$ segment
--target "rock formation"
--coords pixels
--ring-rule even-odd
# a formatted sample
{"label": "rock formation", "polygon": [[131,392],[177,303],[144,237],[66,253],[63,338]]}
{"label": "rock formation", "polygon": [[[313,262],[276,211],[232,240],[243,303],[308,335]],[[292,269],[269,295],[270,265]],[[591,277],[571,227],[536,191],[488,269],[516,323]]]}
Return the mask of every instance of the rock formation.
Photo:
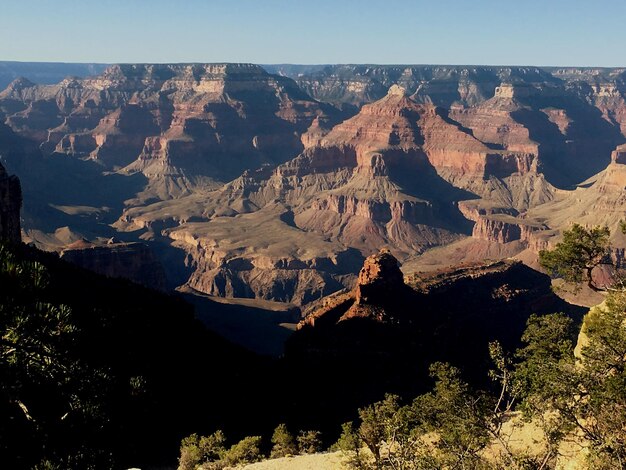
{"label": "rock formation", "polygon": [[[513,260],[461,266],[433,273],[418,273],[399,279],[397,263],[389,253],[380,253],[367,259],[360,276],[360,283],[354,289],[334,294],[310,305],[296,332],[288,339],[285,356],[303,372],[294,378],[304,389],[315,388],[318,402],[334,410],[336,400],[341,406],[356,405],[370,398],[392,392],[412,397],[431,388],[432,384],[428,377],[428,365],[438,361],[448,362],[462,369],[465,378],[475,383],[485,379],[485,370],[489,368],[488,342],[498,340],[507,351],[517,347],[530,315],[563,311],[579,319],[583,311],[565,303],[552,292],[549,277]],[[333,386],[317,387],[317,381],[330,380]],[[367,288],[367,299],[362,295]]]}
{"label": "rock formation", "polygon": [[[0,94],[1,132],[37,148],[45,158],[11,158],[11,169],[22,177],[22,185],[34,194],[24,211],[25,229],[40,241],[51,240],[65,227],[78,238],[105,239],[125,231],[122,238],[181,249],[177,262],[192,270],[187,285],[210,295],[251,297],[307,303],[338,289],[353,287],[362,260],[385,246],[407,267],[419,266],[419,256],[440,257],[440,263],[514,255],[547,247],[564,224],[558,212],[571,214],[579,196],[596,192],[596,201],[580,215],[591,224],[603,219],[602,210],[620,207],[620,167],[624,161],[625,71],[621,69],[549,69],[533,67],[402,66],[267,67],[295,80],[247,64],[113,65],[98,77],[67,78],[56,85],[37,85],[19,78]],[[615,248],[626,248],[618,239]],[[440,255],[427,254],[435,247]]]}
{"label": "rock formation", "polygon": [[108,170],[126,168],[126,172],[142,172],[153,183],[152,194],[164,198],[184,192],[197,183],[225,182],[239,175],[247,168],[255,168],[264,163],[279,163],[296,155],[303,148],[300,137],[315,120],[318,126],[333,122],[338,116],[332,107],[315,102],[287,78],[269,75],[260,67],[247,64],[140,65],[113,65],[99,76],[80,79],[68,78],[55,85],[36,85],[24,79],[16,79],[0,96],[0,109],[6,116],[6,122],[17,133],[38,143],[45,153],[67,154],[78,158],[95,160]]}
{"label": "rock formation", "polygon": [[20,211],[22,203],[22,196],[20,182],[16,176],[9,176],[3,166],[0,164],[0,239],[4,239],[13,242],[17,242],[21,241],[20,217]]}
{"label": "rock formation", "polygon": [[128,279],[148,287],[159,290],[165,290],[166,286],[165,274],[163,268],[147,245],[140,243],[128,243],[114,242],[104,245],[98,245],[84,241],[77,241],[61,251],[60,257],[65,260],[81,267],[109,277]]}
{"label": "rock formation", "polygon": [[387,293],[384,295],[391,295],[403,285],[403,275],[400,270],[398,261],[388,250],[384,250],[379,253],[372,255],[366,259],[364,264],[359,273],[356,289],[356,304],[373,303],[382,300],[376,296],[382,291]]}
{"label": "rock formation", "polygon": [[546,70],[534,67],[431,66],[416,66],[342,65],[331,65],[320,68],[305,66],[293,66],[288,69],[278,66],[265,66],[270,72],[279,72],[293,78],[299,86],[316,99],[341,105],[349,104],[358,106],[382,98],[390,86],[397,84],[404,88],[419,101],[447,107],[454,103],[461,103],[471,106],[475,105],[493,96],[494,88],[504,81],[535,83],[556,82],[557,80]]}
{"label": "rock formation", "polygon": [[[550,231],[550,225],[526,217],[527,211],[553,200],[558,191],[540,170],[553,164],[553,153],[543,151],[544,143],[533,140],[530,115],[539,120],[548,118],[533,102],[539,95],[549,101],[561,97],[559,89],[505,84],[498,87],[494,97],[472,108],[446,111],[429,104],[416,103],[401,86],[393,85],[384,98],[363,106],[359,113],[319,137],[297,157],[273,169],[268,166],[242,176],[218,190],[203,196],[195,195],[145,208],[127,211],[118,226],[122,229],[148,228],[153,224],[180,225],[165,232],[190,254],[196,268],[191,280],[193,287],[205,292],[226,295],[241,294],[273,298],[275,288],[251,287],[247,279],[264,279],[272,286],[281,281],[272,275],[259,273],[260,266],[277,267],[276,263],[259,262],[253,235],[247,235],[249,247],[244,257],[256,268],[248,277],[220,262],[205,260],[207,251],[195,249],[198,244],[214,244],[218,233],[223,241],[233,237],[223,230],[252,234],[251,225],[269,224],[269,213],[279,218],[271,223],[278,230],[300,239],[303,245],[320,246],[318,235],[325,236],[330,250],[357,249],[367,256],[386,244],[403,260],[434,246],[451,243],[469,231],[468,220],[474,223],[472,234],[475,239],[500,244],[518,243],[510,255],[527,247],[544,247],[543,236]],[[171,214],[181,213],[179,207],[185,207],[184,216],[173,220]],[[297,258],[296,264],[312,265],[306,258]],[[558,137],[563,143],[570,135],[568,131]],[[218,259],[228,259],[234,255],[223,252]],[[324,279],[308,279],[322,286]],[[351,286],[343,282],[333,288]],[[328,292],[318,287],[315,292]],[[235,246],[246,244],[242,239]]]}

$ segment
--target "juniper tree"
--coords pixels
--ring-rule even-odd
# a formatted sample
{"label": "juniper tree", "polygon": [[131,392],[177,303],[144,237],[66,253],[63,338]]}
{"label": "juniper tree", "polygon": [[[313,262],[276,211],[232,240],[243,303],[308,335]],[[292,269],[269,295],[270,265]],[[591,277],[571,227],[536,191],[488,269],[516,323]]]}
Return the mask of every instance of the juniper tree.
{"label": "juniper tree", "polygon": [[540,265],[546,269],[552,277],[560,277],[569,282],[579,285],[584,282],[594,291],[601,291],[605,289],[596,285],[593,279],[593,269],[602,264],[612,264],[609,258],[610,252],[610,230],[606,227],[595,227],[588,229],[578,224],[573,224],[570,229],[563,231],[563,239],[551,250],[541,250],[539,254]]}

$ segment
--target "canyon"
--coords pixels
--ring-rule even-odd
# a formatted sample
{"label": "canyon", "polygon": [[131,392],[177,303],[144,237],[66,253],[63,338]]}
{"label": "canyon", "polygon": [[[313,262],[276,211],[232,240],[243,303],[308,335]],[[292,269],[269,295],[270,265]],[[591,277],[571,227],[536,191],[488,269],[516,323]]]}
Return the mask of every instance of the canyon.
{"label": "canyon", "polygon": [[[37,247],[15,244],[15,258],[51,269],[51,294],[77,312],[88,360],[112,357],[123,398],[111,441],[125,459],[170,459],[184,433],[225,428],[230,433],[268,433],[280,420],[335,437],[341,423],[353,419],[355,410],[391,393],[410,398],[429,390],[428,366],[441,360],[456,365],[473,386],[489,387],[484,371],[491,367],[487,345],[496,339],[507,352],[517,349],[530,316],[562,311],[577,325],[587,309],[567,302],[553,292],[550,277],[536,270],[538,250],[553,246],[571,222],[611,227],[613,259],[623,266],[626,237],[618,228],[626,211],[625,70],[414,66],[263,67],[247,64],[130,64],[110,66],[102,73],[43,85],[18,77],[0,95],[0,238]],[[250,393],[250,383],[264,383],[260,393]],[[145,436],[130,447],[130,434]]]}
{"label": "canyon", "polygon": [[[183,285],[206,295],[287,302],[304,306],[334,292],[353,288],[364,259],[384,247],[403,263],[404,272],[435,270],[457,263],[515,257],[533,265],[538,250],[554,245],[561,230],[574,221],[611,227],[615,257],[623,256],[626,240],[616,229],[624,212],[626,169],[626,69],[450,66],[260,66],[248,64],[114,64],[98,75],[66,78],[55,84],[37,84],[19,77],[0,93],[0,154],[7,169],[20,177],[25,198],[22,226],[24,240],[46,250],[69,253],[83,242],[94,248],[72,255],[104,272],[114,269],[137,280],[137,266],[145,262],[152,273],[163,272],[148,282],[168,289]],[[117,255],[121,249],[134,259],[125,274]],[[92,251],[97,261],[84,260]]]}

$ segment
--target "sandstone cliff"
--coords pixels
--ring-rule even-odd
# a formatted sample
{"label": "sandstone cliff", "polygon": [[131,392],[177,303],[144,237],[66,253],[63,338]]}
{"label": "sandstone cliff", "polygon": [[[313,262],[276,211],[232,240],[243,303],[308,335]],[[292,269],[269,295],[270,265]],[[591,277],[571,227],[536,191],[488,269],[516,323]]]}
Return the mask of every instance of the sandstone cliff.
{"label": "sandstone cliff", "polygon": [[[182,254],[174,261],[193,270],[188,285],[214,295],[257,297],[306,303],[339,288],[352,288],[360,261],[386,245],[403,263],[435,248],[449,245],[455,253],[439,251],[441,261],[500,257],[545,248],[564,225],[555,211],[571,212],[579,194],[592,187],[609,198],[619,193],[619,170],[623,158],[624,69],[547,69],[532,67],[396,66],[281,67],[272,69],[295,78],[269,74],[257,66],[245,64],[113,65],[97,77],[67,78],[56,85],[38,85],[17,78],[0,96],[1,131],[39,149],[39,158],[11,158],[11,171],[19,173],[24,189],[31,194],[24,212],[24,226],[29,233],[41,232],[40,240],[53,239],[57,231],[66,227],[79,238],[103,239],[124,231],[124,239],[177,247]],[[602,204],[596,203],[585,218],[590,224],[603,219]],[[605,202],[603,207],[621,206],[618,200]],[[341,111],[314,98],[335,103]],[[271,227],[278,237],[258,227]],[[585,183],[571,195],[573,185]]]}
{"label": "sandstone cliff", "polygon": [[553,201],[536,207],[529,211],[525,215],[523,223],[538,224],[553,229],[544,234],[544,248],[555,243],[559,239],[554,236],[574,222],[587,226],[606,225],[612,230],[612,245],[615,259],[619,264],[623,263],[623,256],[626,240],[620,229],[620,223],[624,218],[626,211],[626,164],[623,157],[625,148],[622,144],[612,152],[611,162],[604,170],[572,190],[566,191],[560,191]]}
{"label": "sandstone cliff", "polygon": [[288,78],[269,75],[260,67],[248,64],[206,64],[174,65],[131,64],[111,66],[99,76],[80,79],[68,78],[55,85],[36,85],[24,79],[16,79],[0,96],[0,110],[5,114],[7,123],[13,130],[39,144],[45,154],[58,153],[96,161],[107,169],[120,169],[126,167],[125,172],[142,172],[152,182],[151,194],[163,198],[183,192],[196,184],[230,180],[248,168],[254,168],[264,163],[279,163],[297,154],[304,147],[299,138],[315,120],[319,128],[334,122],[338,116],[332,107],[318,103],[304,93]]}
{"label": "sandstone cliff", "polygon": [[305,90],[316,99],[337,104],[361,105],[382,98],[389,87],[395,84],[402,86],[419,101],[448,107],[457,101],[471,106],[479,103],[493,96],[494,88],[504,80],[534,83],[557,82],[548,71],[534,67],[443,66],[435,65],[330,65],[325,67],[293,66],[288,68],[277,66],[265,66],[269,71],[282,73],[293,78]]}
{"label": "sandstone cliff", "polygon": [[[539,94],[549,101],[561,97],[557,88],[503,84],[496,89],[495,96],[470,109],[454,108],[448,111],[415,101],[401,86],[393,85],[383,99],[364,105],[358,114],[322,134],[295,158],[276,167],[267,165],[245,174],[219,189],[149,206],[127,210],[116,226],[121,230],[152,230],[156,226],[189,254],[194,271],[189,283],[200,291],[218,295],[257,297],[302,302],[352,284],[343,267],[335,270],[332,282],[322,270],[312,277],[308,270],[304,279],[298,270],[280,274],[268,271],[284,262],[296,266],[321,266],[310,259],[327,259],[329,251],[340,253],[356,248],[364,257],[387,245],[403,261],[436,246],[453,243],[466,234],[493,244],[517,244],[507,252],[512,255],[526,248],[539,249],[546,247],[545,237],[555,227],[527,216],[529,210],[548,203],[563,192],[554,187],[540,170],[554,164],[552,152],[543,150],[544,144],[533,139],[534,130],[547,115],[532,102]],[[276,251],[266,260],[267,235],[257,237],[251,226],[273,227],[293,243],[311,246],[320,253],[303,256],[290,249],[283,261]],[[233,258],[246,260],[236,266],[254,266],[254,269],[236,269],[225,261]],[[296,294],[292,297],[271,286],[282,285]],[[215,245],[221,238],[220,251],[197,248]],[[299,285],[316,295],[302,294]],[[571,135],[566,132],[557,138],[562,141]],[[535,125],[529,116],[539,119]]]}

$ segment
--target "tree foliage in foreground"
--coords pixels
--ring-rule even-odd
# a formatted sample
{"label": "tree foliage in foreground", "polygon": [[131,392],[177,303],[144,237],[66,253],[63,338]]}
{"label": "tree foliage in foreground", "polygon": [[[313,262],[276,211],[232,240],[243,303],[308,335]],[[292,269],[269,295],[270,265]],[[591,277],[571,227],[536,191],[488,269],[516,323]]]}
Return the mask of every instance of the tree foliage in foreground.
{"label": "tree foliage in foreground", "polygon": [[298,453],[296,441],[293,435],[288,430],[286,424],[281,424],[274,430],[271,441],[273,445],[270,456],[272,458],[276,458],[285,457],[290,455],[294,455]]}
{"label": "tree foliage in foreground", "polygon": [[[55,443],[48,436],[64,436],[72,442],[67,450],[56,449],[55,455],[49,455],[45,461],[52,465],[51,456],[59,465],[88,468],[96,462],[103,466],[110,458],[88,445],[81,436],[81,430],[98,428],[98,422],[103,420],[103,403],[100,398],[109,385],[106,371],[88,367],[75,352],[78,330],[73,311],[69,306],[51,302],[46,295],[49,282],[48,270],[38,261],[20,261],[6,245],[0,244],[0,333],[0,411],[5,425],[0,426],[0,453],[9,458],[17,458],[16,465],[27,465],[27,456],[14,455],[18,443],[12,441],[17,435],[29,436],[32,447],[51,447],[55,452]],[[38,455],[31,447],[30,455]]]}
{"label": "tree foliage in foreground", "polygon": [[[346,423],[336,447],[344,452],[348,467],[366,470],[373,469],[412,469],[417,470],[444,469],[490,469],[500,468],[517,469],[536,468],[538,460],[522,453],[512,451],[505,440],[502,425],[507,419],[514,402],[509,360],[505,358],[498,344],[494,342],[490,349],[496,366],[492,375],[498,386],[498,393],[492,394],[473,390],[461,377],[460,371],[448,364],[436,363],[431,368],[431,373],[435,380],[435,386],[432,392],[416,397],[411,404],[401,405],[398,397],[389,395],[383,400],[360,410],[358,424]],[[502,448],[490,459],[485,458],[485,449],[493,442],[501,442]]]}
{"label": "tree foliage in foreground", "polygon": [[[228,467],[234,467],[249,464],[267,458],[261,453],[262,436],[248,436],[227,448],[225,434],[219,430],[208,436],[200,436],[193,434],[183,439],[181,444],[178,470],[218,470]],[[269,458],[278,458],[296,455],[300,453],[313,453],[321,450],[320,432],[316,431],[301,431],[296,439],[288,430],[286,424],[280,424],[274,431],[271,440],[273,446]]]}
{"label": "tree foliage in foreground", "polygon": [[551,250],[541,250],[539,254],[539,263],[553,276],[560,277],[569,282],[579,285],[584,282],[595,291],[605,290],[595,284],[592,276],[594,268],[602,264],[610,264],[609,256],[610,252],[610,230],[606,227],[595,227],[588,229],[578,224],[573,224],[571,228],[563,232],[563,239]]}
{"label": "tree foliage in foreground", "polygon": [[[178,298],[153,291],[124,280],[106,278],[71,265],[50,254],[22,245],[6,245],[0,242],[0,467],[5,468],[122,468],[170,465],[176,458],[180,434],[196,429],[199,424],[219,427],[227,414],[231,427],[245,429],[246,424],[257,419],[255,403],[267,401],[263,391],[251,398],[241,383],[255,380],[268,369],[266,363],[206,330],[194,319],[192,307]],[[205,357],[221,357],[220,361],[207,362]]]}
{"label": "tree foliage in foreground", "polygon": [[[359,423],[346,423],[337,445],[344,453],[348,467],[362,469],[550,469],[556,466],[560,446],[565,439],[583,439],[588,443],[587,468],[597,470],[626,469],[626,292],[610,292],[603,308],[595,308],[586,318],[583,329],[585,340],[575,356],[576,330],[571,319],[562,314],[531,317],[522,339],[525,345],[511,358],[507,358],[497,344],[490,345],[495,367],[491,374],[499,386],[490,391],[473,390],[461,378],[460,371],[446,364],[436,364],[431,368],[436,381],[432,392],[419,396],[410,404],[402,406],[398,397],[392,396],[359,411]],[[544,444],[531,456],[510,447],[503,427],[513,410],[521,412],[521,416],[534,421],[542,431]]]}
{"label": "tree foliage in foreground", "polygon": [[[573,344],[563,340],[571,334],[567,320],[560,316],[555,316],[534,322],[533,328],[528,330],[524,339],[528,345],[519,352],[524,361],[520,370],[520,375],[527,385],[523,405],[528,414],[541,418],[551,417],[545,425],[548,434],[556,443],[569,432],[574,432],[589,442],[589,469],[626,469],[626,292],[612,292],[607,297],[604,308],[594,308],[586,318],[583,330],[585,338],[577,358],[572,354]],[[555,334],[560,328],[562,335]]]}

